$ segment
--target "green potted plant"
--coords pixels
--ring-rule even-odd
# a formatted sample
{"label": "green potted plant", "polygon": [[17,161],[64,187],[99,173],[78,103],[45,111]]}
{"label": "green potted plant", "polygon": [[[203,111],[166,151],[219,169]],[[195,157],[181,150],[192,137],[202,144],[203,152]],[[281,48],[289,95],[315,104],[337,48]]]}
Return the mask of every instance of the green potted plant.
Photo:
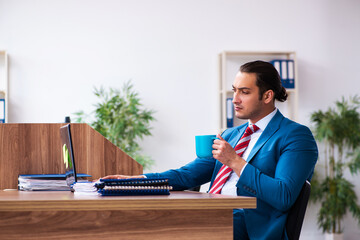
{"label": "green potted plant", "polygon": [[150,122],[154,120],[153,113],[155,112],[152,110],[143,109],[137,92],[134,91],[131,82],[129,81],[123,85],[122,91],[111,88],[107,92],[102,86],[100,89],[94,88],[94,94],[99,98],[99,102],[95,106],[96,108],[94,112],[90,114],[85,114],[83,110],[75,113],[76,117],[75,122],[88,122],[89,117],[93,117],[95,120],[88,124],[91,126],[110,141],[121,149],[142,165],[144,170],[149,169],[155,162],[148,156],[141,154],[141,148],[137,141],[140,139],[151,134]]}
{"label": "green potted plant", "polygon": [[320,144],[319,148],[324,150],[323,158],[324,166],[318,165],[317,164],[312,182],[312,189],[310,201],[315,202],[320,202],[321,206],[318,215],[318,225],[329,239],[337,239],[342,238],[342,233],[343,229],[341,223],[347,211],[351,212],[353,217],[360,223],[360,207],[357,202],[357,196],[354,190],[354,185],[348,180],[344,178],[344,171],[349,169],[353,176],[360,170],[360,116],[359,112],[360,104],[360,99],[357,95],[346,100],[336,101],[335,108],[330,108],[325,112],[320,110],[312,113],[311,118],[315,125],[314,132],[315,137]]}

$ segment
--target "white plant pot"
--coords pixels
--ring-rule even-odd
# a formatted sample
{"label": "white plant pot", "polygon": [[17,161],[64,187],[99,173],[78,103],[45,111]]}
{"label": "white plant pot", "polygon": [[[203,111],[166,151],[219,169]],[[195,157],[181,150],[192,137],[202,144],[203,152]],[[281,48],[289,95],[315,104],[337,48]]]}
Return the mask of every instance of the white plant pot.
{"label": "white plant pot", "polygon": [[325,240],[343,240],[343,235],[342,233],[338,234],[330,233],[325,233]]}

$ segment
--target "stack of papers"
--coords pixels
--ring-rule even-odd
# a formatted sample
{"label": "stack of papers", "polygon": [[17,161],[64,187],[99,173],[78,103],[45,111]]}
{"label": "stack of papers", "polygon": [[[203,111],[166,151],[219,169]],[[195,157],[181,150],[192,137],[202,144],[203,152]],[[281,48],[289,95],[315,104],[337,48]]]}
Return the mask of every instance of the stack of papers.
{"label": "stack of papers", "polygon": [[[28,191],[70,191],[71,187],[67,184],[66,175],[64,174],[32,174],[30,175],[19,175],[18,180],[18,188],[19,190]],[[87,177],[91,177],[91,175],[84,174],[80,173],[81,174],[76,174],[80,182],[83,178]]]}
{"label": "stack of papers", "polygon": [[74,193],[78,195],[98,195],[97,189],[95,186],[95,182],[80,182],[82,181],[74,183],[73,188]]}
{"label": "stack of papers", "polygon": [[70,187],[67,185],[66,180],[64,176],[55,174],[56,175],[19,175],[18,180],[18,188],[19,190],[28,191],[69,191]]}

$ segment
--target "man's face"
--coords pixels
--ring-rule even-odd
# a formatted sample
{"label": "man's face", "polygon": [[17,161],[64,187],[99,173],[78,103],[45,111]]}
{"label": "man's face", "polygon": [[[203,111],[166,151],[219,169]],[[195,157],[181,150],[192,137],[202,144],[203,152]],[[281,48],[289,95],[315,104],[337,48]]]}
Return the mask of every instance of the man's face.
{"label": "man's face", "polygon": [[259,100],[259,89],[256,83],[256,73],[246,73],[238,72],[235,78],[233,85],[234,96],[233,97],[233,101],[235,112],[236,117],[240,119],[250,119],[251,123],[255,123],[263,117],[264,117],[264,110],[265,106],[263,100]]}

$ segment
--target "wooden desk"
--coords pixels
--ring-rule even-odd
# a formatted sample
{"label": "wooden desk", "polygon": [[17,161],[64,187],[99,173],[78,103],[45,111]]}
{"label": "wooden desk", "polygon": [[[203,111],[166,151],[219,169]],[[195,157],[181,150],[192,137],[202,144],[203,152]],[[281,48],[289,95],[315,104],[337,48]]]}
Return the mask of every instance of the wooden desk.
{"label": "wooden desk", "polygon": [[95,196],[83,196],[67,192],[33,192],[11,191],[0,191],[0,239],[115,239],[232,239],[232,208],[256,208],[256,198],[244,197],[233,197],[186,191],[182,192],[171,192],[170,196],[107,197]]}

